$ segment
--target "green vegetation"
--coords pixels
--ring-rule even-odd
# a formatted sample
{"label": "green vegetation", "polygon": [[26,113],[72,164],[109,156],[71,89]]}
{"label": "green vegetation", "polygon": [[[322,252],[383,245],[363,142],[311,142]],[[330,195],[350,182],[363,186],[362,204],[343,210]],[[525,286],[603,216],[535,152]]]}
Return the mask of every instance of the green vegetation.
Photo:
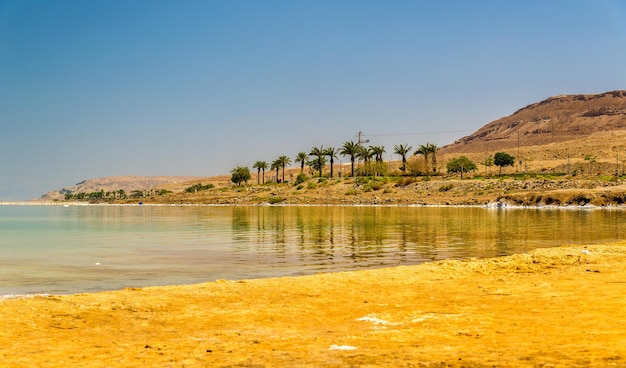
{"label": "green vegetation", "polygon": [[189,193],[195,193],[197,192],[206,190],[211,189],[215,187],[214,185],[210,183],[205,185],[200,184],[202,183],[198,183],[185,189],[184,192]]}
{"label": "green vegetation", "polygon": [[239,186],[243,183],[247,183],[248,179],[249,181],[251,177],[248,167],[237,166],[232,170],[231,171],[231,181],[237,185],[238,186]]}
{"label": "green vegetation", "polygon": [[452,189],[455,186],[451,183],[446,184],[442,185],[441,185],[438,190],[441,192],[446,192]]}
{"label": "green vegetation", "polygon": [[461,180],[463,177],[463,173],[467,173],[471,171],[476,171],[477,169],[476,165],[470,160],[465,156],[460,156],[460,157],[452,159],[446,165],[448,173],[461,173]]}
{"label": "green vegetation", "polygon": [[402,144],[398,145],[394,145],[394,153],[400,155],[401,157],[402,162],[402,166],[400,168],[401,171],[404,172],[406,171],[406,161],[407,163],[406,156],[409,154],[412,147],[407,144]]}
{"label": "green vegetation", "polygon": [[295,181],[294,185],[298,185],[307,181],[308,180],[309,180],[308,176],[302,172],[297,176],[297,177]]}
{"label": "green vegetation", "polygon": [[275,196],[268,198],[268,203],[273,204],[275,204],[283,202],[287,199],[284,199],[286,198]]}
{"label": "green vegetation", "polygon": [[264,175],[265,171],[268,167],[268,163],[265,161],[256,161],[252,167],[257,169],[258,170],[257,175],[257,184],[260,184],[260,176],[261,170],[263,173],[263,183],[265,183],[265,180]]}
{"label": "green vegetation", "polygon": [[308,165],[315,171],[319,171],[319,177],[322,177],[322,173],[326,162],[325,158],[326,154],[323,145],[319,147],[312,147],[311,152],[310,150],[309,156],[313,156],[316,158],[308,162]]}
{"label": "green vegetation", "polygon": [[515,162],[515,161],[514,157],[504,152],[499,152],[494,155],[493,163],[497,166],[499,167],[499,175],[503,174],[502,173],[502,168],[508,166],[513,166]]}
{"label": "green vegetation", "polygon": [[356,143],[353,141],[347,141],[349,142],[345,142],[339,152],[341,155],[345,156],[349,156],[351,161],[351,176],[354,177],[355,172],[354,163],[355,165],[355,160],[358,154],[360,145],[358,144],[360,143]]}
{"label": "green vegetation", "polygon": [[324,150],[324,155],[329,157],[330,169],[330,177],[332,180],[333,176],[333,171],[334,159],[338,157],[337,156],[338,151],[334,148],[333,147],[329,147]]}

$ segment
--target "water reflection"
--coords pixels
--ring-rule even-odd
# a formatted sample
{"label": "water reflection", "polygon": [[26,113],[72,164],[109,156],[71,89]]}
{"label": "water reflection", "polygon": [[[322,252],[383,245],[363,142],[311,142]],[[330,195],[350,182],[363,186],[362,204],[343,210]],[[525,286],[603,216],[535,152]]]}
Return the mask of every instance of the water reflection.
{"label": "water reflection", "polygon": [[282,259],[297,260],[293,267],[300,270],[315,269],[327,270],[346,269],[424,262],[451,258],[480,257],[492,257],[527,251],[539,247],[546,247],[569,243],[580,243],[622,239],[621,226],[625,217],[621,211],[514,210],[491,210],[480,208],[423,208],[401,207],[233,207],[233,241],[239,249],[245,234],[251,236],[250,241],[255,244],[255,253],[262,259],[270,253]]}
{"label": "water reflection", "polygon": [[453,258],[500,256],[564,244],[583,244],[623,240],[626,211],[537,209],[501,210],[480,208],[364,207],[283,207],[277,206],[231,207],[170,207],[136,206],[36,207],[12,208],[0,206],[0,294],[39,292],[74,292],[113,289],[125,287],[199,282],[218,279],[236,279],[305,274],[417,263]]}

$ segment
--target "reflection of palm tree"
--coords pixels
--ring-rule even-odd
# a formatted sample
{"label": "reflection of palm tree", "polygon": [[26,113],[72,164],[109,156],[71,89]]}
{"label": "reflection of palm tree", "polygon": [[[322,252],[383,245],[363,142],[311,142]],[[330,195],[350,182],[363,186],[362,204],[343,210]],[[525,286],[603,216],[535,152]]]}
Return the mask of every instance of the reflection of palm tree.
{"label": "reflection of palm tree", "polygon": [[305,165],[308,158],[308,155],[304,152],[299,152],[296,157],[295,161],[296,163],[300,163],[301,169],[301,173],[303,172],[304,168]]}
{"label": "reflection of palm tree", "polygon": [[260,175],[261,169],[263,172],[263,183],[265,182],[264,177],[264,172],[266,168],[267,170],[268,165],[266,161],[256,161],[252,167],[257,169],[258,170],[257,175],[257,184],[260,184]]}
{"label": "reflection of palm tree", "polygon": [[319,146],[321,147],[313,147],[310,152],[309,155],[311,156],[315,156],[316,158],[317,167],[319,171],[319,177],[322,177],[323,166],[324,156],[326,155],[323,146]]}
{"label": "reflection of palm tree", "polygon": [[324,155],[329,157],[330,165],[330,177],[332,180],[333,176],[333,169],[334,159],[337,158],[337,154],[338,152],[335,148],[331,147],[324,149]]}
{"label": "reflection of palm tree", "polygon": [[394,148],[394,153],[400,155],[402,159],[402,165],[400,169],[401,171],[405,171],[406,169],[406,156],[410,151],[413,148],[407,144],[401,144],[399,145],[395,145]]}
{"label": "reflection of palm tree", "polygon": [[286,181],[285,180],[285,176],[284,178],[285,172],[285,166],[291,164],[291,159],[288,157],[284,155],[283,155],[278,158],[279,163],[282,168],[282,182]]}
{"label": "reflection of palm tree", "polygon": [[339,152],[342,155],[346,156],[350,156],[351,164],[351,176],[354,177],[354,167],[355,157],[357,156],[359,149],[360,146],[356,143],[352,141],[348,141],[350,142],[345,142]]}

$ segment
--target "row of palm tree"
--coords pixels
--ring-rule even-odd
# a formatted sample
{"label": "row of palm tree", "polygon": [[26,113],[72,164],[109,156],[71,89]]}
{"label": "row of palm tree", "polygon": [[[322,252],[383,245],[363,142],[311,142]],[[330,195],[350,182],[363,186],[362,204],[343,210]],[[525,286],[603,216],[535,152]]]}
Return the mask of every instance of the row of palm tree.
{"label": "row of palm tree", "polygon": [[[349,156],[351,164],[351,176],[355,177],[355,161],[358,160],[368,163],[373,159],[376,162],[383,162],[383,156],[386,151],[384,146],[374,146],[364,147],[360,143],[352,141],[347,141],[338,149],[331,147],[313,147],[309,153],[303,152],[299,152],[295,158],[295,162],[300,164],[301,172],[304,172],[305,165],[310,167],[314,172],[318,172],[321,178],[326,162],[326,157],[328,157],[330,166],[330,178],[334,177],[334,160],[338,158],[338,155]],[[265,169],[276,170],[276,177],[278,182],[279,170],[282,169],[282,180],[284,183],[285,177],[285,167],[291,164],[291,159],[285,155],[281,155],[269,164],[265,161],[256,161],[252,167],[258,170],[257,180],[257,184],[261,184],[261,172],[262,174],[262,181],[265,182]],[[434,171],[436,171],[436,156],[437,144],[428,143],[424,145],[420,145],[413,155],[423,155],[427,165],[429,156]],[[407,157],[411,152],[412,147],[407,144],[394,145],[394,153],[401,156],[402,162],[401,171],[406,172]]]}

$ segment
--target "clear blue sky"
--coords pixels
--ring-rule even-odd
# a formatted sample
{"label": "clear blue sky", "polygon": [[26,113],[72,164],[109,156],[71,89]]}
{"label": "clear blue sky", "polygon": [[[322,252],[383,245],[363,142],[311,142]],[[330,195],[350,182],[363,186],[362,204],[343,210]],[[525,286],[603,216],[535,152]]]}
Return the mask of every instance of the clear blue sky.
{"label": "clear blue sky", "polygon": [[258,160],[271,161],[282,154],[292,157],[319,145],[339,147],[362,130],[372,144],[385,145],[389,160],[395,144],[408,143],[415,147],[428,141],[442,146],[526,105],[557,94],[596,93],[626,88],[626,0],[417,1],[233,0],[224,1],[94,0],[0,0],[0,199],[29,199],[85,179],[115,175],[211,175],[227,173],[236,165],[251,165]]}

